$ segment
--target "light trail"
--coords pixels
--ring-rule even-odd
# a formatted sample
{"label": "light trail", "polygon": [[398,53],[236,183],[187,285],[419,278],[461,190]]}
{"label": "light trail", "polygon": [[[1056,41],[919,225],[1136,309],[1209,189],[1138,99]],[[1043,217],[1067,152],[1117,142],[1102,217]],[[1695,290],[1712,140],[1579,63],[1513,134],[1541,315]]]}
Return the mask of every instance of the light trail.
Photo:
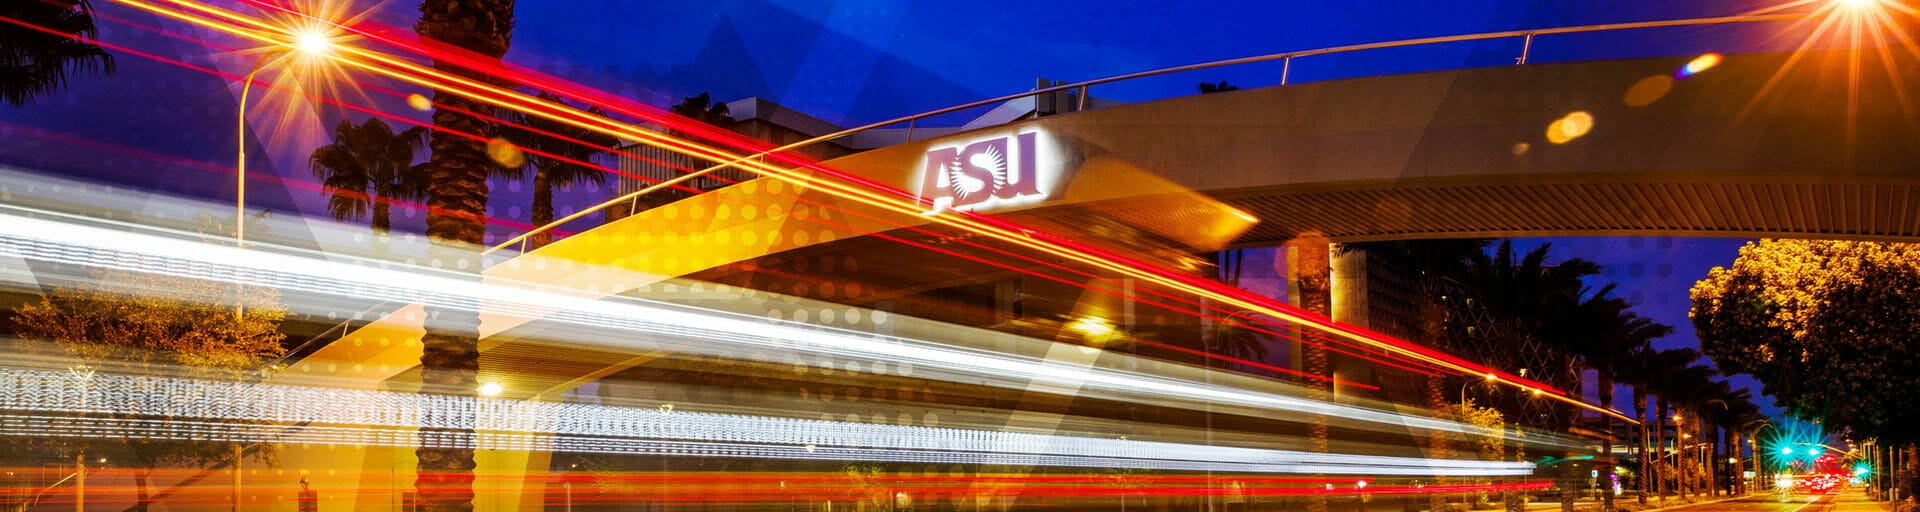
{"label": "light trail", "polygon": [[[916,498],[1079,498],[1233,496],[1262,497],[1310,496],[1386,496],[1447,493],[1537,490],[1550,487],[1552,482],[1538,481],[1458,485],[1426,485],[1416,482],[1345,478],[1299,478],[1241,474],[1218,475],[1214,477],[1151,475],[1023,475],[987,473],[961,476],[850,475],[842,473],[712,473],[684,472],[660,474],[596,471],[507,478],[479,476],[474,484],[484,492],[495,486],[524,484],[553,486],[574,485],[572,496],[549,491],[543,501],[549,505],[648,502],[682,503],[855,500],[900,493]],[[226,488],[191,488],[167,496],[166,503],[226,503],[231,499]],[[128,498],[139,490],[133,484],[89,484],[92,502],[134,502]],[[291,495],[301,487],[281,480],[248,485],[258,496]],[[88,472],[95,478],[127,478],[135,475],[133,469],[102,469]],[[385,496],[394,491],[364,485],[349,491],[361,496]],[[34,488],[0,488],[0,498],[34,495]],[[380,480],[393,477],[387,473],[340,473],[344,476]],[[151,474],[159,478],[179,478],[193,473],[160,469]],[[0,468],[29,474],[45,468]],[[57,496],[50,495],[42,504],[61,503]],[[328,487],[328,495],[349,490]]]}
{"label": "light trail", "polygon": [[939,370],[928,377],[1017,389],[1040,383],[1044,389],[1077,390],[1076,395],[1122,400],[1175,400],[1192,409],[1206,403],[1322,415],[1397,428],[1446,431],[1478,436],[1504,436],[1502,432],[1445,420],[1105,368],[1077,369],[1069,363],[925,341],[629,299],[595,300],[529,283],[479,282],[436,271],[377,268],[386,263],[338,258],[334,261],[287,253],[220,246],[145,233],[109,229],[67,221],[23,215],[18,208],[0,207],[0,254],[31,260],[139,272],[164,272],[176,276],[378,301],[419,302],[436,307],[478,310],[484,305],[488,313],[531,318],[607,332],[569,337],[575,341],[635,349],[671,349],[690,353],[742,356],[782,365],[787,354],[826,355]]}
{"label": "light trail", "polygon": [[[911,193],[841,173],[787,153],[760,154],[800,169],[782,167],[710,147],[593,116],[572,108],[538,100],[530,95],[457,76],[362,49],[345,47],[341,53],[367,60],[340,59],[344,65],[424,87],[455,92],[483,102],[544,117],[554,121],[715,161],[730,162],[748,170],[902,215],[918,215],[926,211],[929,204]],[[1326,317],[1226,286],[1163,269],[1123,256],[982,215],[963,212],[948,212],[928,218],[934,222],[1176,290],[1208,298],[1282,320],[1312,326],[1340,338],[1381,349],[1398,356],[1464,374],[1491,376],[1493,381],[1541,394],[1554,400],[1602,413],[1632,424],[1636,420],[1615,410],[1585,403],[1543,383],[1481,366],[1449,355],[1358,328],[1337,324]],[[188,0],[162,0],[169,3],[220,20],[245,26],[251,30],[170,10],[143,0],[118,0],[129,5],[266,44],[282,46],[294,43],[292,34],[251,18]],[[552,89],[554,81],[532,79],[492,61],[448,51],[432,51],[422,46],[349,26],[334,25],[342,29],[385,44],[520,82],[533,82]],[[550,91],[612,111],[698,133],[710,130],[679,120],[605,100],[604,95],[584,94],[574,87]],[[307,17],[285,6],[258,0],[245,0],[254,5],[292,15]]]}
{"label": "light trail", "polygon": [[[1218,307],[1172,295],[1152,289],[1145,289],[1147,293],[1194,305],[1197,310],[1191,311],[1174,306],[1136,296],[1129,295],[1124,297],[1136,300],[1143,304],[1185,314],[1200,316],[1219,321],[1233,321],[1243,323],[1267,323],[1256,320],[1249,322],[1250,317]],[[1337,353],[1349,355],[1360,359],[1401,369],[1424,375],[1433,375],[1429,371],[1380,360],[1370,356],[1338,349],[1328,345],[1326,341],[1337,341],[1360,349],[1364,352],[1391,357],[1399,357],[1384,351],[1368,350],[1365,345],[1355,344],[1339,339],[1325,340],[1311,340],[1294,336],[1285,332],[1248,325],[1248,327],[1272,336],[1313,346],[1325,347]],[[961,257],[1015,271],[1053,280],[1113,296],[1123,296],[1117,292],[1057,278],[1001,262],[969,257],[953,251],[917,244],[890,237],[886,238],[945,254]],[[942,235],[935,235],[950,240],[957,240],[959,243],[1005,255],[1040,265],[1099,280],[1110,280],[1112,279],[1069,268],[1050,262],[984,245],[965,239]],[[297,92],[315,100],[399,122],[441,131],[445,130],[425,123],[326,98],[319,97],[305,92]],[[1209,352],[1197,352],[1203,357],[1268,369],[1313,380],[1328,381],[1328,377],[1302,374],[1289,370],[1277,370],[1273,367]],[[626,175],[616,169],[592,163],[569,160],[569,162],[594,168],[607,172]],[[160,59],[167,62],[229,78],[235,78],[219,72],[175,61]],[[1206,314],[1203,310],[1214,310],[1241,320],[1229,320],[1225,317]],[[486,140],[475,134],[449,132],[461,137],[476,140]],[[841,211],[879,221],[887,222],[883,220],[841,208]],[[515,146],[523,151],[548,156],[554,156],[547,153]],[[506,224],[518,224],[513,222],[487,217],[488,222],[492,223],[498,220]],[[376,89],[391,95],[400,96],[399,92],[386,89]],[[933,234],[922,229],[909,226],[900,225],[917,232]],[[116,48],[151,58],[155,57],[125,48]],[[801,202],[822,207],[828,207],[802,198]],[[568,233],[547,227],[546,231],[568,234]],[[476,116],[497,120],[501,119],[495,116]],[[1411,364],[1425,366],[1421,362],[1408,360]],[[805,219],[810,222],[820,223],[819,219]],[[1162,346],[1166,345],[1148,342],[1149,345]],[[211,46],[220,47],[210,42],[202,42]],[[686,188],[680,185],[673,185],[674,188]],[[649,178],[640,178],[650,181],[656,181]],[[169,36],[177,38],[185,36]],[[693,189],[685,189],[691,191],[698,191]],[[876,233],[875,236],[884,236]]]}
{"label": "light trail", "polygon": [[1431,476],[1525,476],[1533,473],[1532,463],[1337,454],[1054,435],[683,412],[574,403],[541,402],[95,373],[83,381],[68,373],[31,370],[0,370],[0,410],[21,411],[0,416],[0,432],[12,436],[80,438],[136,437],[150,440],[452,448],[614,454],[1064,467],[1095,467],[1260,473]]}

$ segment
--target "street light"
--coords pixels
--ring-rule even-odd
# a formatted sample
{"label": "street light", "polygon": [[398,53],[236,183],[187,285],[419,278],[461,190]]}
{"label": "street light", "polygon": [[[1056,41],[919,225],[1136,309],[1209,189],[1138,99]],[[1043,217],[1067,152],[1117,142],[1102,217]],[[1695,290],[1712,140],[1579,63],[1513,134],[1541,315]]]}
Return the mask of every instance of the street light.
{"label": "street light", "polygon": [[317,29],[301,29],[295,34],[293,44],[268,51],[259,57],[243,80],[237,116],[237,132],[238,138],[237,161],[235,235],[237,246],[244,246],[245,234],[246,154],[246,108],[251,88],[256,76],[270,57],[289,52],[312,58],[324,57],[334,49],[334,43],[330,35]]}

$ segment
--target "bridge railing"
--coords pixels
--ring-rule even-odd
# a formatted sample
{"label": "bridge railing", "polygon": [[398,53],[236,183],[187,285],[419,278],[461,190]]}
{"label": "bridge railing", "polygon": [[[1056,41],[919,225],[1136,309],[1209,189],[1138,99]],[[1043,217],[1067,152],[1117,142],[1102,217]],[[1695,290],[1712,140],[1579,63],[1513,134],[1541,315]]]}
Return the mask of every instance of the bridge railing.
{"label": "bridge railing", "polygon": [[1041,99],[1064,94],[1074,106],[1066,111],[1086,110],[1091,87],[1184,72],[1258,63],[1281,62],[1278,85],[1288,85],[1293,61],[1299,58],[1374,50],[1505,39],[1520,39],[1521,47],[1513,64],[1526,65],[1537,37],[1565,34],[1801,20],[1812,15],[1804,12],[1794,12],[1695,18],[1518,30],[1420,38],[1329,47],[1259,55],[1162,68],[1056,85],[975,101],[862,125],[745,155],[653,184],[568,215],[505,240],[484,250],[483,256],[514,247],[525,253],[532,238],[570,222],[624,203],[636,208],[640,197],[728,168],[772,154],[786,152],[875,130],[905,125],[905,142],[911,142],[920,122],[929,118],[1027,98]]}

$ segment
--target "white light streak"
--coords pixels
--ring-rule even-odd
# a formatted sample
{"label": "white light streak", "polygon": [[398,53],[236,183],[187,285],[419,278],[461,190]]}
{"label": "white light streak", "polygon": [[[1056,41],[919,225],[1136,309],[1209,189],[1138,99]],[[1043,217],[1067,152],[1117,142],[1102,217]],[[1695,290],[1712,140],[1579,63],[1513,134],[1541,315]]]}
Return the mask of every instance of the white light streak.
{"label": "white light streak", "polygon": [[[1193,471],[1399,475],[1516,476],[1532,474],[1530,463],[1337,454],[1054,435],[683,412],[572,403],[556,403],[157,377],[98,374],[84,381],[53,371],[0,370],[0,412],[0,435],[89,438],[131,436],[159,440],[444,447],[593,453],[1087,467],[1119,467]],[[455,431],[477,431],[472,437]]]}
{"label": "white light streak", "polygon": [[1078,390],[1083,395],[1123,399],[1171,397],[1194,402],[1232,404],[1264,410],[1319,415],[1424,430],[1438,430],[1478,436],[1503,436],[1501,431],[1432,418],[1103,368],[1081,369],[1060,362],[936,343],[629,299],[595,300],[528,283],[483,282],[425,269],[406,271],[375,267],[365,260],[348,263],[279,252],[242,249],[0,211],[0,256],[144,272],[162,272],[186,277],[378,300],[471,310],[581,326],[650,335],[610,337],[592,341],[640,349],[658,348],[662,336],[698,341],[704,349],[751,354],[819,354],[941,369],[967,377],[941,376],[950,380],[1015,387],[998,379],[986,380],[979,376],[1017,376],[1045,386]]}

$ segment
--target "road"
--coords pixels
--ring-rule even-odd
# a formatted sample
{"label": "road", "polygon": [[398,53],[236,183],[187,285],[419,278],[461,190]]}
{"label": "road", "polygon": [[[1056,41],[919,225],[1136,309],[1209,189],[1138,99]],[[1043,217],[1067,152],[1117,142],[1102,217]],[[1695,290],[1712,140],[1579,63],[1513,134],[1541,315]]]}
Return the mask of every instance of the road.
{"label": "road", "polygon": [[[1741,499],[1657,509],[1661,512],[1671,511],[1678,512],[1886,512],[1890,510],[1879,503],[1867,499],[1863,493],[1854,490],[1830,495],[1818,495],[1795,494],[1784,500],[1774,494],[1758,494]],[[1560,510],[1557,502],[1533,502],[1528,505],[1529,512],[1552,512]],[[1580,501],[1579,506],[1595,506],[1598,502]],[[1623,500],[1631,502],[1631,497]]]}
{"label": "road", "polygon": [[1880,503],[1869,500],[1861,491],[1846,491],[1834,494],[1814,496],[1797,494],[1784,500],[1773,494],[1760,495],[1736,500],[1667,509],[1679,512],[1885,512],[1889,510]]}

